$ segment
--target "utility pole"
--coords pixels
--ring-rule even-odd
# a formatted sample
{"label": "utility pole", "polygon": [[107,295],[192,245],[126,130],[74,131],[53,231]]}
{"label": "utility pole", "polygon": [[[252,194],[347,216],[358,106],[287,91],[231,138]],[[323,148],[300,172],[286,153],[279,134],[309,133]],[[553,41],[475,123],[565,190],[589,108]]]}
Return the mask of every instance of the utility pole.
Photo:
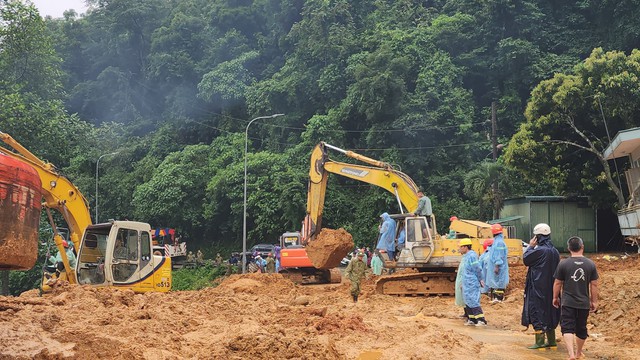
{"label": "utility pole", "polygon": [[491,137],[492,141],[493,161],[495,162],[497,159],[498,146],[497,141],[497,130],[496,109],[496,105],[495,101],[491,103],[491,115],[492,133]]}
{"label": "utility pole", "polygon": [[[496,104],[494,100],[491,104],[491,115],[492,133],[491,137],[492,141],[493,161],[496,162],[498,153],[497,134]],[[500,202],[498,198],[499,194],[498,184],[498,180],[497,178],[492,181],[492,194],[494,204],[493,209],[493,218],[498,219],[499,205]]]}

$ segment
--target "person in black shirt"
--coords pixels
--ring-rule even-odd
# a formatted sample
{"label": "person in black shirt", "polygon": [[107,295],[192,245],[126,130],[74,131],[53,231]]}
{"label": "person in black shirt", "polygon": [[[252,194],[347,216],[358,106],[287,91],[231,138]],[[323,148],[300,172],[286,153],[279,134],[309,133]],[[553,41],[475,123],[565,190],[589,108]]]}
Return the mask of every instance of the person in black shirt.
{"label": "person in black shirt", "polygon": [[[590,259],[583,257],[584,245],[581,238],[574,236],[568,240],[568,248],[572,256],[560,262],[554,275],[553,298],[553,306],[557,308],[561,306],[561,330],[568,351],[569,359],[577,359],[583,356],[582,349],[588,336],[587,329],[587,321],[590,311],[595,311],[598,306],[598,274],[595,264]],[[574,340],[576,345],[574,352]]]}

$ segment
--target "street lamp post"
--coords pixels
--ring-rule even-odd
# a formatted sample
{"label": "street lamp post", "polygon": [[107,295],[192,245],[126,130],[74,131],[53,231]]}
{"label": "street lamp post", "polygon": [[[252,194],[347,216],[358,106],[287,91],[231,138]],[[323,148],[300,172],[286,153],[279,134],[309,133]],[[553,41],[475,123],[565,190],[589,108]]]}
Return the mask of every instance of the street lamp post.
{"label": "street lamp post", "polygon": [[272,114],[274,115],[256,117],[249,122],[246,128],[245,135],[244,167],[244,198],[243,202],[244,206],[243,221],[243,244],[242,267],[242,273],[245,274],[246,272],[246,256],[247,248],[246,250],[247,240],[247,163],[248,141],[248,131],[251,124],[255,121],[261,119],[274,118],[285,115],[283,114]]}
{"label": "street lamp post", "polygon": [[112,153],[104,154],[100,156],[99,157],[96,163],[96,175],[95,204],[95,224],[99,223],[98,218],[98,177],[99,165],[100,159],[101,159],[106,156],[115,155],[119,152],[114,152]]}

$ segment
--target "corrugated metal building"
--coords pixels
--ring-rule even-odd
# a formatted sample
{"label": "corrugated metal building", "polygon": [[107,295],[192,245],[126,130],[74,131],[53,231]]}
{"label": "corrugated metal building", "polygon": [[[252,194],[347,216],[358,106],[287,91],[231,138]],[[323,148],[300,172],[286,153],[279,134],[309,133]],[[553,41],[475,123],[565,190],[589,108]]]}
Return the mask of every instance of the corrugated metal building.
{"label": "corrugated metal building", "polygon": [[516,230],[516,237],[528,242],[532,235],[533,227],[539,223],[548,223],[552,230],[551,238],[555,247],[562,252],[566,252],[566,242],[569,237],[577,235],[583,239],[586,252],[597,252],[597,231],[596,210],[589,205],[587,197],[575,197],[569,198],[557,196],[525,196],[505,200],[503,208],[500,213],[501,218],[515,218],[507,224],[514,226]]}

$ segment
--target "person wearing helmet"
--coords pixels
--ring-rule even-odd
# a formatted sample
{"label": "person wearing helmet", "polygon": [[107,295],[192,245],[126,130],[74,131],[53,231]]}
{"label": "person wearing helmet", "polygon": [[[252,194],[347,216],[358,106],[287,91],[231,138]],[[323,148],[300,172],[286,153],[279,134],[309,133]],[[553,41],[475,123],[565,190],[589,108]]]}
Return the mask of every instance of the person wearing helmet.
{"label": "person wearing helmet", "polygon": [[362,279],[365,275],[367,266],[363,260],[365,253],[358,250],[356,258],[349,262],[348,266],[345,270],[345,276],[351,281],[351,285],[350,292],[352,296],[354,303],[356,303],[361,290],[360,285]]}
{"label": "person wearing helmet", "polygon": [[508,249],[504,240],[502,224],[493,224],[491,227],[492,233],[494,237],[487,263],[487,278],[486,276],[487,288],[491,289],[490,297],[491,297],[493,303],[502,302],[504,298],[504,293],[509,281]]}
{"label": "person wearing helmet", "polygon": [[491,246],[493,243],[493,239],[485,239],[483,243],[484,252],[480,255],[479,260],[480,265],[482,270],[482,279],[484,279],[485,285],[481,289],[481,294],[488,294],[493,300],[492,294],[492,290],[488,284],[488,279],[490,275],[489,266],[489,259],[491,251]]}
{"label": "person wearing helmet", "polygon": [[[521,323],[526,327],[533,326],[535,334],[535,344],[528,347],[532,349],[540,349],[557,346],[556,341],[555,330],[560,320],[560,311],[553,306],[553,295],[554,273],[560,261],[559,253],[552,244],[550,236],[551,232],[549,225],[541,223],[534,227],[533,232],[534,236],[530,241],[529,246],[523,256],[524,265],[528,267],[525,284],[524,301]],[[545,343],[545,334],[548,339]]]}
{"label": "person wearing helmet", "polygon": [[458,267],[456,276],[455,289],[455,305],[463,308],[464,313],[459,317],[469,321],[469,315],[467,311],[467,308],[465,304],[462,289],[462,283],[463,279],[464,269],[465,262],[461,260]]}
{"label": "person wearing helmet", "polygon": [[462,293],[464,302],[466,307],[465,310],[468,315],[468,319],[464,325],[486,326],[487,322],[480,304],[480,288],[485,285],[482,276],[482,271],[478,260],[478,256],[472,248],[472,243],[470,239],[461,239],[459,245],[459,251],[463,256],[461,260],[464,264],[462,278]]}

